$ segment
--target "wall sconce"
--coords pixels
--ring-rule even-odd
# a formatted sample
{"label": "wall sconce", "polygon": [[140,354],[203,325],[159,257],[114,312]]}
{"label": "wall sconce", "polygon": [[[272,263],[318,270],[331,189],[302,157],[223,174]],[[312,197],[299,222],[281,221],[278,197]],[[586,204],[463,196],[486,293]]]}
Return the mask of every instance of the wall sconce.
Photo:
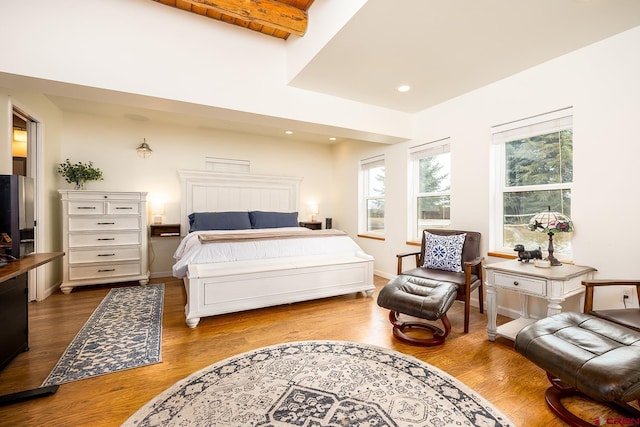
{"label": "wall sconce", "polygon": [[150,156],[152,152],[152,150],[148,144],[146,142],[146,137],[141,144],[136,148],[137,153],[139,157],[146,158]]}

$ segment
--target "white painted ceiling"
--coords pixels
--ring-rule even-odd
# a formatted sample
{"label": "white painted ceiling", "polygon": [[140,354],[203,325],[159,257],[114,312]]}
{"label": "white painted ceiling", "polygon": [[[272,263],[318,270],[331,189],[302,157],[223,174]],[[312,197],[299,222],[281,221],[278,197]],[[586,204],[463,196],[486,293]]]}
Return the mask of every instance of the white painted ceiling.
{"label": "white painted ceiling", "polygon": [[[290,83],[295,87],[410,113],[417,112],[634,27],[640,25],[640,0],[369,0],[347,24],[335,35]],[[171,114],[128,106],[114,95],[110,104],[100,104],[52,95],[51,99],[64,111],[81,111],[99,114],[153,117],[169,122],[196,124],[204,121],[194,106],[174,106]],[[206,118],[207,127],[215,126],[221,129],[281,136],[282,127],[256,125],[238,115],[234,119],[212,122],[210,117]],[[296,132],[299,139],[315,142],[327,142],[330,130],[323,131],[316,125]],[[401,84],[409,84],[413,88],[409,93],[398,93],[395,88]],[[308,12],[313,26],[313,4]]]}
{"label": "white painted ceiling", "polygon": [[[293,81],[294,86],[406,112],[416,112],[491,83],[634,27],[640,25],[640,0],[369,0]],[[401,84],[409,84],[413,89],[407,93],[399,93],[394,89]]]}

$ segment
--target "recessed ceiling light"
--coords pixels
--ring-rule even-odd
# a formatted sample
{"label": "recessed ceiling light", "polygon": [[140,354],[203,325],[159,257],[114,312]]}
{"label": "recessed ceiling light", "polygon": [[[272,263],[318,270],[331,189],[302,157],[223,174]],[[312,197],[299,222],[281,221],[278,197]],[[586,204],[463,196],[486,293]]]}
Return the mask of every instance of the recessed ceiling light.
{"label": "recessed ceiling light", "polygon": [[335,137],[330,137],[329,140],[331,141],[335,141],[338,139]]}
{"label": "recessed ceiling light", "polygon": [[397,87],[397,91],[400,92],[406,92],[410,91],[411,87],[408,85],[401,85]]}
{"label": "recessed ceiling light", "polygon": [[292,133],[294,132],[290,130],[286,130],[285,133],[285,134],[290,135],[294,134]]}

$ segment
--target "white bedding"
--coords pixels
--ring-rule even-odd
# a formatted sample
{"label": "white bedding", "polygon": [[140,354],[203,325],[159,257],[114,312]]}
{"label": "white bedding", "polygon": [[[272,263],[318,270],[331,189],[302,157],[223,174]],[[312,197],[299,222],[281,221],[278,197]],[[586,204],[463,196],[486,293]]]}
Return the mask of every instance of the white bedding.
{"label": "white bedding", "polygon": [[[306,237],[229,242],[201,243],[197,235],[202,234],[249,234],[262,233],[266,229],[246,229],[248,230],[212,231],[201,231],[189,233],[181,242],[174,255],[176,262],[173,267],[173,276],[180,278],[186,277],[189,264],[204,264],[288,257],[298,257],[304,255],[319,255],[344,253],[352,255],[363,251],[349,236]],[[313,233],[313,230],[302,227],[288,227],[284,228],[271,228],[267,230],[271,233],[281,231],[285,233],[293,231]]]}

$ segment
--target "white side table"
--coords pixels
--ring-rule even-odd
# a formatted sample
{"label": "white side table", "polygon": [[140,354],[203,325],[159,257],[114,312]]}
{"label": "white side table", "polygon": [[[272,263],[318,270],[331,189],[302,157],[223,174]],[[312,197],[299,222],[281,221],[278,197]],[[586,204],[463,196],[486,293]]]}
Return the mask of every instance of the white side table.
{"label": "white side table", "polygon": [[[514,340],[518,332],[528,324],[533,323],[536,319],[529,318],[528,307],[528,300],[530,296],[547,299],[547,317],[562,312],[562,304],[567,298],[584,292],[581,281],[591,279],[596,269],[592,267],[567,264],[548,268],[535,267],[532,262],[528,263],[513,260],[485,265],[486,277],[488,324],[487,331],[489,340],[493,342],[498,335]],[[505,290],[515,292],[520,295],[521,307],[521,314],[519,318],[498,327],[496,323],[497,315],[497,290]]]}

